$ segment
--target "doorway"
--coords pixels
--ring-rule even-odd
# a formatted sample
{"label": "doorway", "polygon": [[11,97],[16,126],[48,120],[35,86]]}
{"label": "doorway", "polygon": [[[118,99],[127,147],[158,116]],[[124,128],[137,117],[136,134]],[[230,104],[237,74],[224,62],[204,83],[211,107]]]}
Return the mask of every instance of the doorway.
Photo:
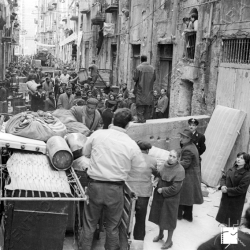
{"label": "doorway", "polygon": [[165,115],[166,118],[170,117],[169,116],[169,105],[170,101],[171,83],[172,68],[173,48],[173,44],[166,44],[162,45],[159,45],[160,64],[159,69],[159,81],[160,89],[165,89],[167,93],[168,101],[168,105]]}

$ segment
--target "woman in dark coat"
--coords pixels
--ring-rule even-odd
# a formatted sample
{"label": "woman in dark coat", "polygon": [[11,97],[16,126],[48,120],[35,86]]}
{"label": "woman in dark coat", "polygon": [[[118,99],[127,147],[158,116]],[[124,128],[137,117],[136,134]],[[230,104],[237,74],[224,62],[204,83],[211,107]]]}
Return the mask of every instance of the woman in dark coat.
{"label": "woman in dark coat", "polygon": [[227,173],[222,176],[220,183],[220,188],[222,192],[222,196],[220,205],[218,213],[216,217],[217,221],[228,226],[239,225],[241,221],[241,217],[244,205],[246,195],[250,182],[250,155],[244,152],[242,152],[237,154],[237,158],[235,163],[233,167],[228,170]]}
{"label": "woman in dark coat", "polygon": [[178,212],[178,208],[180,197],[180,192],[182,185],[182,183],[185,177],[185,172],[184,168],[178,163],[179,155],[174,149],[170,153],[168,161],[164,165],[159,171],[160,178],[157,186],[154,192],[153,200],[149,217],[149,221],[159,225],[159,235],[155,237],[153,241],[157,242],[165,236],[163,234],[164,230],[168,230],[168,236],[167,240],[162,247],[162,249],[166,249],[170,248],[173,244],[172,239],[173,233],[176,226]]}

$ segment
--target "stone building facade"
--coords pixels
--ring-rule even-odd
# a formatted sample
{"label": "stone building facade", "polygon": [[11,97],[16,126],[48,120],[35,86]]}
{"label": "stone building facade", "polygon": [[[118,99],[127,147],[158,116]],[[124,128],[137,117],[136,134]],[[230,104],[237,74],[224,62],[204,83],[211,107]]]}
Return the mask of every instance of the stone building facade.
{"label": "stone building facade", "polygon": [[[248,85],[249,55],[250,42],[249,37],[250,5],[247,0],[118,0],[89,0],[73,1],[68,0],[70,5],[75,4],[79,10],[78,22],[75,40],[77,44],[77,59],[78,67],[87,68],[94,58],[100,69],[112,70],[112,83],[117,86],[126,82],[131,90],[135,86],[132,78],[134,69],[140,62],[140,55],[148,55],[148,62],[155,67],[157,78],[155,84],[157,90],[165,88],[170,101],[168,115],[170,117],[208,114],[212,113],[216,104],[242,109],[250,113],[247,95],[249,87]],[[194,13],[198,16],[198,26],[197,31],[184,32],[186,28],[182,18],[189,17]],[[243,99],[236,93],[238,88],[245,95]]]}

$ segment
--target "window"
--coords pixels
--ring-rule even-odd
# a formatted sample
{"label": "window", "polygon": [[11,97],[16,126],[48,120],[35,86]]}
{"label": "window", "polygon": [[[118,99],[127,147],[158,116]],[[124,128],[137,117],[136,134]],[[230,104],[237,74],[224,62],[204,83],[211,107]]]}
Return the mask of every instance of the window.
{"label": "window", "polygon": [[249,64],[250,62],[250,38],[239,38],[237,39],[227,39],[223,40],[223,41],[222,62],[227,63],[247,64]]}

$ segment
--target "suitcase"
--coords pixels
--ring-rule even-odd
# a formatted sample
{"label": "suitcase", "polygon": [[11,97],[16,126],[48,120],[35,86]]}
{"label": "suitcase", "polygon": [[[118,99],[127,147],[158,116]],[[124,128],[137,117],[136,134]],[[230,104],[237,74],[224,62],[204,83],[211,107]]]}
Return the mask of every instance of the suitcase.
{"label": "suitcase", "polygon": [[45,154],[46,154],[46,143],[42,141],[36,140],[31,139],[13,135],[12,134],[4,133],[0,133],[0,147],[4,147],[8,148],[31,151],[35,152],[39,152]]}

